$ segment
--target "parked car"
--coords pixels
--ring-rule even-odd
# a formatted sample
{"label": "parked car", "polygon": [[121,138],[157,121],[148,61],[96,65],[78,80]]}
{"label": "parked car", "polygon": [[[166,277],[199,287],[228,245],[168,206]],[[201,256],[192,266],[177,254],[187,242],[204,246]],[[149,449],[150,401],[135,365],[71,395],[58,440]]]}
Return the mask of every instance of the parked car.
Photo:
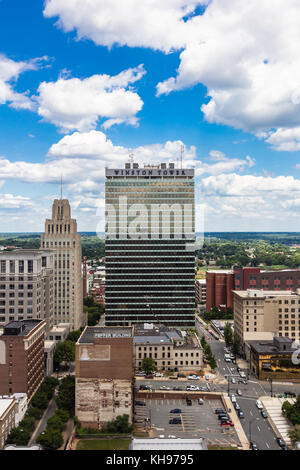
{"label": "parked car", "polygon": [[230,362],[231,364],[231,359],[229,358],[225,358],[225,362],[229,363]]}
{"label": "parked car", "polygon": [[146,373],[144,372],[137,372],[135,375],[138,377],[146,376]]}
{"label": "parked car", "polygon": [[236,402],[236,398],[234,394],[233,395],[232,393],[231,398],[232,403],[235,403]]}
{"label": "parked car", "polygon": [[261,413],[262,417],[266,419],[267,417],[268,419],[268,415],[266,411],[262,410],[261,409]]}
{"label": "parked car", "polygon": [[186,375],[179,373],[178,374],[178,378],[186,378]]}
{"label": "parked car", "polygon": [[161,390],[170,390],[170,387],[164,386],[162,386],[158,389]]}
{"label": "parked car", "polygon": [[187,391],[199,391],[200,389],[199,387],[192,385],[188,385],[186,388]]}
{"label": "parked car", "polygon": [[256,403],[257,408],[261,410],[263,409],[263,406],[260,400],[257,400]]}
{"label": "parked car", "polygon": [[186,402],[187,406],[192,406],[192,400],[190,398],[186,398]]}
{"label": "parked car", "polygon": [[240,389],[237,389],[236,391],[237,395],[242,396],[242,393]]}
{"label": "parked car", "polygon": [[199,405],[203,405],[204,403],[203,399],[201,398],[199,398],[198,401]]}
{"label": "parked car", "polygon": [[235,401],[234,406],[236,410],[240,410],[240,405],[236,402]]}
{"label": "parked car", "polygon": [[169,420],[169,424],[181,424],[181,418],[173,418]]}
{"label": "parked car", "polygon": [[136,400],[135,405],[140,406],[146,406],[146,403],[142,401],[137,401]]}
{"label": "parked car", "polygon": [[156,376],[154,377],[164,377],[164,375],[165,374],[156,372],[154,375]]}
{"label": "parked car", "polygon": [[242,370],[241,369],[240,367],[237,367],[237,371],[238,373]]}
{"label": "parked car", "polygon": [[168,435],[168,438],[171,439],[175,439],[178,437],[174,435]]}
{"label": "parked car", "polygon": [[234,385],[236,383],[236,379],[233,377],[232,377],[231,381]]}
{"label": "parked car", "polygon": [[238,410],[238,416],[240,419],[244,419],[244,414],[242,410]]}
{"label": "parked car", "polygon": [[254,450],[259,450],[259,449],[256,443],[252,441],[251,440],[250,445],[251,449]]}
{"label": "parked car", "polygon": [[182,413],[182,410],[178,408],[171,410],[170,413]]}
{"label": "parked car", "polygon": [[232,421],[228,420],[227,421],[221,422],[221,426],[229,426],[233,427],[234,425],[234,423]]}
{"label": "parked car", "polygon": [[149,379],[153,379],[154,377],[154,375],[152,374],[148,374],[148,376],[147,374],[145,378]]}
{"label": "parked car", "polygon": [[276,440],[279,445],[282,449],[283,450],[288,450],[288,448],[283,440],[284,439],[278,438],[276,438]]}
{"label": "parked car", "polygon": [[225,421],[230,419],[230,417],[226,414],[221,414],[223,415],[218,415],[218,420],[221,421]]}
{"label": "parked car", "polygon": [[218,409],[215,409],[215,414],[219,414],[220,413],[225,412],[225,410],[220,408],[216,408]]}
{"label": "parked car", "polygon": [[200,378],[200,377],[194,374],[188,376],[188,380],[199,380]]}

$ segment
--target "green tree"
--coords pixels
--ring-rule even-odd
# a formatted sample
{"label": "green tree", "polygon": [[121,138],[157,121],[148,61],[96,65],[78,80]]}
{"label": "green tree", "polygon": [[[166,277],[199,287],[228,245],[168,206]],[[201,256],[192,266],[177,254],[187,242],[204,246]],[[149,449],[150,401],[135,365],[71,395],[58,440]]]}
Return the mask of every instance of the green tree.
{"label": "green tree", "polygon": [[32,406],[40,409],[43,410],[47,407],[48,402],[48,398],[46,393],[43,393],[38,391],[33,397],[31,403]]}
{"label": "green tree", "polygon": [[209,364],[212,370],[216,369],[217,367],[217,363],[215,357],[216,356],[212,356],[209,361]]}
{"label": "green tree", "polygon": [[232,350],[234,355],[236,356],[237,355],[240,353],[241,342],[239,336],[235,333],[234,332],[233,339]]}
{"label": "green tree", "polygon": [[117,417],[115,420],[108,423],[106,429],[108,432],[115,433],[128,433],[132,431],[133,427],[132,425],[129,425],[129,416],[126,414]]}
{"label": "green tree", "polygon": [[75,403],[75,377],[73,376],[66,376],[61,382],[58,394],[56,398],[56,401],[58,408],[66,410],[70,412],[70,413],[74,413]]}
{"label": "green tree", "polygon": [[70,413],[65,409],[57,409],[54,415],[58,417],[62,422],[62,423],[66,423],[69,419],[70,417]]}
{"label": "green tree", "polygon": [[65,362],[70,365],[71,362],[74,362],[75,358],[75,344],[74,342],[69,340],[65,340],[65,341],[58,343],[56,346],[54,354],[54,359],[55,363],[60,364],[63,362]]}
{"label": "green tree", "polygon": [[21,429],[18,425],[18,427],[12,429],[6,440],[6,444],[14,444],[18,446],[25,446],[27,445],[31,435],[30,431],[26,429]]}
{"label": "green tree", "polygon": [[142,369],[147,375],[151,373],[151,372],[156,370],[155,362],[153,358],[144,358],[142,362]]}
{"label": "green tree", "polygon": [[232,329],[230,323],[227,322],[225,325],[224,330],[224,337],[226,345],[227,346],[231,346],[233,343],[233,334]]}
{"label": "green tree", "polygon": [[63,424],[59,417],[54,415],[52,417],[47,420],[47,428],[50,428],[55,429],[59,432],[61,432],[63,429]]}
{"label": "green tree", "polygon": [[37,437],[36,442],[41,445],[46,450],[55,450],[61,447],[63,443],[63,438],[62,433],[57,431],[57,429],[49,427],[42,433]]}
{"label": "green tree", "polygon": [[71,341],[75,343],[77,342],[82,332],[81,330],[74,330],[70,332],[67,338],[68,341]]}
{"label": "green tree", "polygon": [[290,438],[293,445],[294,445],[298,442],[300,442],[300,424],[298,424],[293,427],[294,428],[289,429],[288,434]]}

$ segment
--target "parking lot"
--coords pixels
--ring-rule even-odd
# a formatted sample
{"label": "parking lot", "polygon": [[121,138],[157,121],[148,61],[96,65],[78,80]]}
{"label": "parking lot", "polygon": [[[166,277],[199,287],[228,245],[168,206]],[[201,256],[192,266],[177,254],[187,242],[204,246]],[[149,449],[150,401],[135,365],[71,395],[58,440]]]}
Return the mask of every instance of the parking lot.
{"label": "parking lot", "polygon": [[[135,420],[137,425],[143,426],[147,425],[149,430],[151,423],[151,429],[153,433],[153,437],[163,436],[175,436],[178,438],[197,438],[202,437],[206,438],[208,444],[227,445],[238,445],[239,441],[236,433],[233,427],[225,430],[221,426],[217,416],[214,412],[216,408],[224,408],[221,400],[215,400],[204,399],[203,405],[198,405],[198,399],[192,399],[192,406],[188,406],[185,399],[149,399],[145,399],[146,406],[136,406]],[[169,424],[169,419],[181,417],[181,424]],[[180,409],[182,413],[169,413],[173,409]]]}

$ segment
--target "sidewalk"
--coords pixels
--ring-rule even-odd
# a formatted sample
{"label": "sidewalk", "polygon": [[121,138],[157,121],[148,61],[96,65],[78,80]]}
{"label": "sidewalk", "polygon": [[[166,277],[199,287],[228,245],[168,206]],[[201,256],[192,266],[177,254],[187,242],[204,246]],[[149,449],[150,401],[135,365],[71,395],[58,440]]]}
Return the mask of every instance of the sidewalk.
{"label": "sidewalk", "polygon": [[[47,417],[48,420],[52,415],[53,415],[55,410],[51,414],[51,416],[49,412],[54,403],[55,399],[55,392],[54,392],[53,396],[49,403],[48,402],[48,406],[44,412],[33,433],[29,441],[28,446],[32,445],[38,435],[42,432],[40,429],[42,425],[46,420],[46,415]],[[47,416],[48,415],[49,413],[49,416]]]}
{"label": "sidewalk", "polygon": [[231,411],[229,415],[231,419],[234,424],[236,433],[237,433],[239,439],[242,447],[242,450],[249,450],[250,447],[248,439],[243,429],[232,402],[231,401],[229,397],[224,394],[223,395],[223,400],[227,409],[227,410],[231,409]]}

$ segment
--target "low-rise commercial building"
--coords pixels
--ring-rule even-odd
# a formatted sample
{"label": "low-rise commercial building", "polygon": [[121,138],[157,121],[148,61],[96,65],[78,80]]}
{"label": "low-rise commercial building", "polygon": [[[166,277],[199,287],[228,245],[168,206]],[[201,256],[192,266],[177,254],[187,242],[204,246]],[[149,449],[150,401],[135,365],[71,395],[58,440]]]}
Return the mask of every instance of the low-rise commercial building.
{"label": "low-rise commercial building", "polygon": [[295,361],[294,352],[295,354],[295,348],[291,339],[286,337],[274,337],[273,341],[253,341],[249,342],[250,348],[250,369],[256,376],[260,380],[273,379],[286,380],[284,379],[300,382],[300,364]]}
{"label": "low-rise commercial building", "polygon": [[172,370],[176,371],[187,370],[200,369],[203,364],[203,353],[200,343],[196,334],[188,331],[187,332],[174,328],[167,327],[163,325],[158,326],[153,324],[146,324],[135,327],[134,339],[135,369],[141,369],[144,358],[153,358],[157,370]]}
{"label": "low-rise commercial building", "polygon": [[110,421],[115,420],[117,416],[127,414],[131,424],[132,420],[133,378],[134,374],[133,361],[133,327],[102,327],[96,326],[94,327],[86,327],[76,344],[76,364],[75,411],[76,415],[84,427],[103,428]]}
{"label": "low-rise commercial building", "polygon": [[9,322],[4,328],[3,334],[0,337],[0,395],[11,395],[15,393],[26,393],[29,401],[42,382],[44,377],[44,345],[46,322],[39,320],[26,320],[22,321]]}

